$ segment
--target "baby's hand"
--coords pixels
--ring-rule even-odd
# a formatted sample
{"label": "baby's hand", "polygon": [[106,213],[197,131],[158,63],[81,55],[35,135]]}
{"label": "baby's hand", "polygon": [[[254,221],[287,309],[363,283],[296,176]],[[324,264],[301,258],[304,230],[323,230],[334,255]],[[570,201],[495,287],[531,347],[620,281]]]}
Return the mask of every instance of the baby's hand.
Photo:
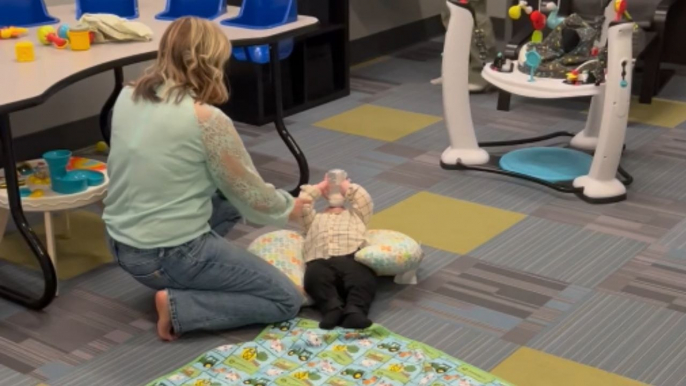
{"label": "baby's hand", "polygon": [[325,179],[316,185],[316,186],[323,195],[324,195],[327,193],[329,186],[329,184],[328,177],[325,177]]}
{"label": "baby's hand", "polygon": [[340,186],[341,188],[341,194],[343,194],[345,196],[350,187],[351,182],[349,181],[351,180],[347,179],[343,181]]}

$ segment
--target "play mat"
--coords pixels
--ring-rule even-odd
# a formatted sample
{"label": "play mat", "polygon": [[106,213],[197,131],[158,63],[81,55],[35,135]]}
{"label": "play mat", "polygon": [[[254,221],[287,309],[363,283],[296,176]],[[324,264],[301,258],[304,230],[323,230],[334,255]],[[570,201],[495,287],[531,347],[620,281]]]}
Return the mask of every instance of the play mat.
{"label": "play mat", "polygon": [[288,386],[351,386],[358,385],[381,386],[417,385],[428,386],[508,386],[512,385],[435,349],[392,333],[377,324],[363,331],[337,329],[332,331],[318,330],[318,322],[304,319],[296,319],[268,327],[253,341],[235,345],[221,346],[206,353],[184,367],[153,382],[147,386],[234,386],[242,385],[265,386],[269,385]]}

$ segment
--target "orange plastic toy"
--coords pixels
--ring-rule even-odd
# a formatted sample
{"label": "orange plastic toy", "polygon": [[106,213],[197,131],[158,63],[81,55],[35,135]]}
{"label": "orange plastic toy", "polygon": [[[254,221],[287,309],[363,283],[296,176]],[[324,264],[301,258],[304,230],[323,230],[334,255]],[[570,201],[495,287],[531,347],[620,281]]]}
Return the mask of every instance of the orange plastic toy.
{"label": "orange plastic toy", "polygon": [[27,33],[28,29],[24,28],[12,27],[7,27],[9,28],[4,28],[0,29],[0,39],[6,39],[17,38]]}
{"label": "orange plastic toy", "polygon": [[60,49],[66,48],[68,45],[68,41],[59,37],[54,27],[50,26],[42,26],[37,31],[37,35],[39,42],[45,45],[51,44],[57,48]]}

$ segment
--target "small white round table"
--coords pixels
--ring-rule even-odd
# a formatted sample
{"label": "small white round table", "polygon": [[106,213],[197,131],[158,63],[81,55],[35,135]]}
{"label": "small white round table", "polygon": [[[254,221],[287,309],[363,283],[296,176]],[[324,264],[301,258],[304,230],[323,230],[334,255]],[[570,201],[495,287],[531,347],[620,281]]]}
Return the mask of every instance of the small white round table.
{"label": "small white round table", "polygon": [[[104,183],[89,188],[83,192],[72,194],[61,194],[53,192],[48,185],[42,188],[44,195],[40,197],[22,197],[22,207],[25,212],[43,212],[48,253],[53,265],[57,269],[56,261],[55,232],[53,213],[63,212],[65,223],[65,237],[69,237],[69,226],[68,211],[94,204],[100,203],[106,196],[109,180],[105,169],[100,169],[105,177]],[[2,241],[10,215],[9,202],[6,188],[1,188],[0,193],[0,242]],[[82,158],[82,163],[87,162],[90,166],[83,169],[105,168],[104,162]],[[33,160],[25,163],[35,166],[40,160]],[[4,179],[4,170],[0,170],[0,176]]]}

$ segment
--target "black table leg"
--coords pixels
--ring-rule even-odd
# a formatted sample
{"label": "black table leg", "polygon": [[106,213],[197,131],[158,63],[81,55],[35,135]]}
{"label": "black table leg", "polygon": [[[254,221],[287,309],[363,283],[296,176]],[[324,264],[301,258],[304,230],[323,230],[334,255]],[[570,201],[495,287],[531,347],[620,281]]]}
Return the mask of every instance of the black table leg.
{"label": "black table leg", "polygon": [[299,147],[295,140],[290,134],[284,122],[282,83],[281,70],[279,56],[278,42],[270,43],[270,66],[272,74],[272,83],[275,102],[275,115],[274,122],[278,133],[296,160],[298,165],[300,174],[299,181],[295,189],[290,192],[293,196],[298,196],[301,186],[309,182],[309,168],[307,160],[304,154]]}
{"label": "black table leg", "polygon": [[105,142],[109,145],[110,141],[111,127],[110,128],[111,120],[111,113],[115,103],[123,87],[124,79],[122,67],[114,68],[115,82],[114,89],[102,108],[99,119],[100,128]]}
{"label": "black table leg", "polygon": [[57,289],[57,279],[55,269],[45,249],[29,225],[24,215],[19,190],[19,186],[16,171],[16,162],[13,147],[13,141],[10,123],[9,114],[0,114],[0,140],[2,148],[2,163],[5,173],[10,211],[17,228],[37,259],[43,274],[44,282],[43,295],[39,298],[33,299],[17,290],[0,285],[0,296],[8,299],[29,308],[39,310],[44,308],[50,304],[56,295]]}

